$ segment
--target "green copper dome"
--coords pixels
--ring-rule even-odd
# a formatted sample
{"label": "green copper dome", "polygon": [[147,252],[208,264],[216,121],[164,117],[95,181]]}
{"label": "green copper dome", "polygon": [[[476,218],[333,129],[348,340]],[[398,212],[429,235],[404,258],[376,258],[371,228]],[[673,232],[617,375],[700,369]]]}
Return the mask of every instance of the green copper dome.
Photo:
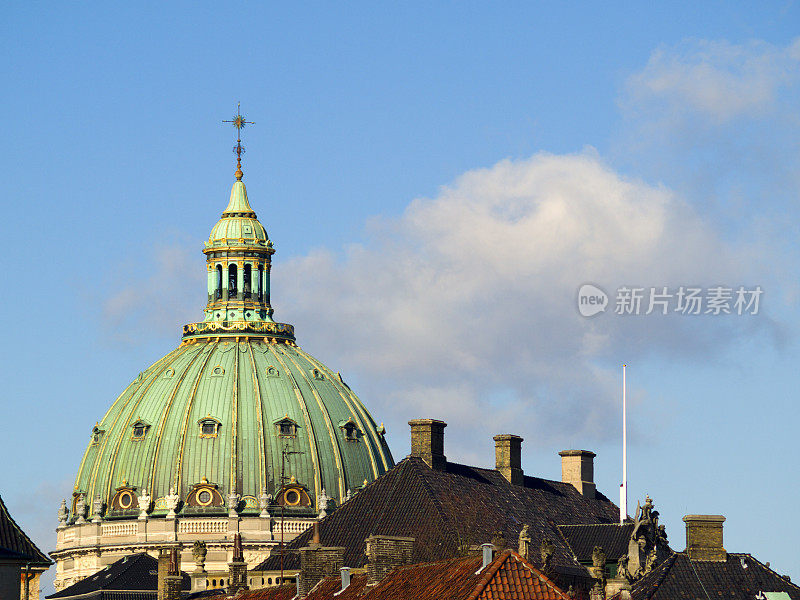
{"label": "green copper dome", "polygon": [[[249,203],[239,170],[228,205],[205,246],[208,278],[207,304],[203,321],[184,325],[181,345],[141,373],[122,393],[92,431],[91,439],[79,468],[74,489],[75,498],[84,495],[90,517],[102,502],[104,519],[138,512],[138,496],[152,497],[152,515],[165,514],[177,495],[182,515],[226,510],[259,511],[259,501],[268,494],[285,506],[313,511],[322,493],[338,502],[394,465],[382,430],[341,376],[296,346],[293,326],[273,321],[269,295],[272,243]],[[213,502],[198,489],[216,490]]]}

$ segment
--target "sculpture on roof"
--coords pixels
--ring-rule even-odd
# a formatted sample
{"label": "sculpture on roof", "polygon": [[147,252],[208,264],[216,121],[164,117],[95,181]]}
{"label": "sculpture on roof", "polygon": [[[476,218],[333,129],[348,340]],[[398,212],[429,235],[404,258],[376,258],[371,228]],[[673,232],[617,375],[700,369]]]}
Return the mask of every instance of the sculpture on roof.
{"label": "sculpture on roof", "polygon": [[58,519],[59,523],[58,528],[62,528],[66,526],[69,516],[69,512],[66,505],[66,500],[63,498],[61,504],[58,510]]}
{"label": "sculpture on roof", "polygon": [[548,537],[541,540],[540,549],[540,555],[543,571],[547,571],[550,569],[555,547],[552,541]]}
{"label": "sculpture on roof", "polygon": [[148,519],[148,513],[150,509],[152,500],[151,496],[148,494],[146,489],[143,489],[141,494],[138,498],[138,504],[140,512],[138,519],[143,520]]}
{"label": "sculpture on roof", "polygon": [[648,574],[667,557],[670,551],[664,526],[658,524],[659,511],[653,510],[654,503],[648,495],[643,506],[638,503],[635,517],[634,526],[629,542],[627,554],[619,560],[618,572],[632,582]]}
{"label": "sculpture on roof", "polygon": [[77,501],[75,507],[76,524],[82,524],[86,522],[86,516],[88,507],[85,498],[85,494],[81,493],[78,496]]}
{"label": "sculpture on roof", "polygon": [[323,488],[319,496],[318,501],[318,509],[319,511],[318,518],[321,519],[327,516],[327,510],[329,506],[329,499],[324,488]]}
{"label": "sculpture on roof", "polygon": [[195,540],[192,547],[192,554],[196,567],[195,572],[205,572],[205,562],[207,551],[206,543],[199,540]]}
{"label": "sculpture on roof", "polygon": [[99,494],[97,494],[94,499],[92,503],[92,516],[93,514],[92,523],[100,523],[102,520],[102,515],[104,502]]}
{"label": "sculpture on roof", "polygon": [[165,518],[168,519],[176,519],[176,510],[178,506],[180,500],[180,496],[175,493],[174,487],[170,487],[169,494],[165,498],[165,505],[169,512],[167,514]]}
{"label": "sculpture on roof", "polygon": [[529,525],[525,524],[522,528],[519,535],[518,548],[518,552],[525,560],[529,560],[530,547],[531,541],[531,537],[529,531]]}

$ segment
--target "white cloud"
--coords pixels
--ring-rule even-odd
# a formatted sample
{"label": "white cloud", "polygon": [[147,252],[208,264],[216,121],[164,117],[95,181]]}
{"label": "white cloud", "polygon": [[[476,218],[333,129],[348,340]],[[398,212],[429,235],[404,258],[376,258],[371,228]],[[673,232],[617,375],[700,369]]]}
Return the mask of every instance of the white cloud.
{"label": "white cloud", "polygon": [[[200,242],[184,240],[177,237],[170,244],[156,247],[152,256],[137,262],[134,267],[114,271],[116,277],[126,275],[126,280],[115,279],[108,287],[114,291],[103,301],[103,318],[108,332],[115,343],[137,344],[156,336],[164,335],[174,338],[178,335],[182,324],[202,319],[200,310],[204,303],[202,295],[205,288],[204,268],[198,258]],[[152,266],[143,275],[141,266],[148,263]]]}
{"label": "white cloud", "polygon": [[627,96],[623,104],[626,108],[635,110],[643,108],[659,113],[663,120],[672,120],[691,113],[700,116],[707,123],[720,124],[742,115],[757,115],[772,108],[778,99],[781,87],[797,82],[800,65],[800,37],[783,49],[757,40],[739,46],[725,41],[689,40],[675,46],[662,48],[654,52],[643,70],[629,78],[627,85]]}
{"label": "white cloud", "polygon": [[[575,155],[539,154],[527,160],[504,160],[489,168],[467,172],[433,199],[415,199],[400,218],[377,220],[370,225],[370,242],[348,248],[341,259],[325,249],[275,266],[276,316],[297,324],[300,344],[323,358],[334,357],[331,367],[359,374],[358,388],[378,415],[391,415],[396,425],[414,416],[447,416],[466,437],[509,429],[547,444],[566,437],[589,441],[613,436],[619,375],[598,365],[615,364],[632,355],[664,354],[670,358],[714,352],[714,343],[736,334],[737,317],[699,320],[683,316],[623,317],[607,313],[587,320],[576,311],[576,291],[583,282],[594,282],[612,293],[620,285],[659,286],[733,284],[746,282],[750,274],[745,254],[730,247],[671,191],[619,176],[589,150]],[[464,453],[470,445],[462,435]]]}

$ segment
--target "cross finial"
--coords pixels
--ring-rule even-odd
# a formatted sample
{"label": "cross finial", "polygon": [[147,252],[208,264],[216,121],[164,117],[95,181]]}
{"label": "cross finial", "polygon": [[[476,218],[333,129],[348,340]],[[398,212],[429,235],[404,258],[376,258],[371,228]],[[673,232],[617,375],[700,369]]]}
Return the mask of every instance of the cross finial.
{"label": "cross finial", "polygon": [[232,123],[237,130],[237,143],[233,150],[237,156],[237,170],[235,174],[237,180],[241,180],[243,176],[243,173],[241,169],[241,155],[245,150],[241,143],[241,130],[248,124],[256,124],[253,122],[246,121],[244,117],[240,112],[240,103],[237,103],[237,112],[231,120],[223,120],[224,123]]}

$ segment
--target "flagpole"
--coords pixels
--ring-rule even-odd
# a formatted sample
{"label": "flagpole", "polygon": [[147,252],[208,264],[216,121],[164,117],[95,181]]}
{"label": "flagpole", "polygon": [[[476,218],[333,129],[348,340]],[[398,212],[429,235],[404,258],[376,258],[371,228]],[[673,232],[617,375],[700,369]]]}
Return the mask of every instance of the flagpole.
{"label": "flagpole", "polygon": [[623,364],[622,401],[623,439],[622,475],[622,483],[620,487],[620,523],[623,523],[627,517],[627,423],[626,388],[626,365]]}

